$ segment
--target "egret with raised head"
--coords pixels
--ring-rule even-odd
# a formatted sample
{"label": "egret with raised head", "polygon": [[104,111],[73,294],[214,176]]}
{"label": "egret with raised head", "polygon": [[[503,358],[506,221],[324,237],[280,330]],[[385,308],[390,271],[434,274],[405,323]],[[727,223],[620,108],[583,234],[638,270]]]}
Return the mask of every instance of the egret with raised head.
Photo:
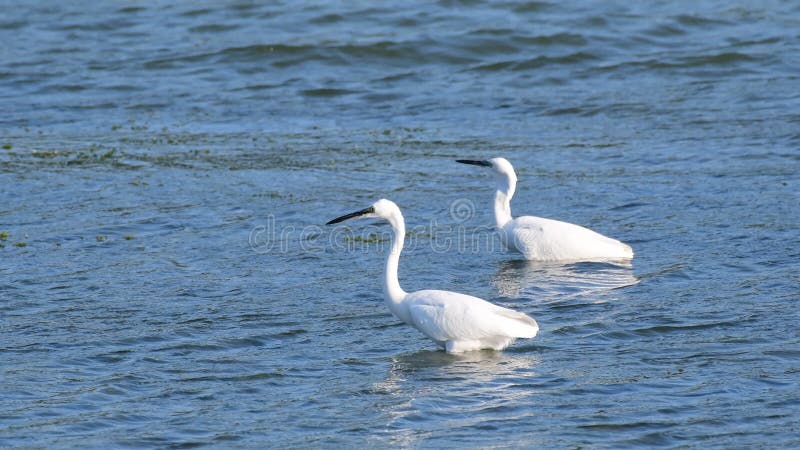
{"label": "egret with raised head", "polygon": [[519,338],[533,338],[539,330],[537,322],[526,314],[498,306],[479,298],[454,292],[438,290],[422,290],[410,293],[405,292],[400,286],[397,273],[400,253],[403,247],[405,235],[405,223],[399,207],[393,201],[382,199],[365,209],[331,220],[328,225],[354,218],[380,218],[388,221],[393,230],[391,249],[386,258],[383,285],[384,298],[390,310],[398,319],[415,328],[450,353],[454,353],[484,349],[502,350]]}
{"label": "egret with raised head", "polygon": [[480,166],[492,169],[497,187],[494,200],[494,211],[495,223],[504,247],[521,252],[527,260],[550,261],[581,261],[623,259],[631,259],[634,255],[632,248],[628,245],[581,226],[575,224],[533,216],[522,216],[512,220],[510,203],[515,191],[517,179],[516,174],[510,162],[504,158],[495,158],[487,160],[456,160],[460,163]]}

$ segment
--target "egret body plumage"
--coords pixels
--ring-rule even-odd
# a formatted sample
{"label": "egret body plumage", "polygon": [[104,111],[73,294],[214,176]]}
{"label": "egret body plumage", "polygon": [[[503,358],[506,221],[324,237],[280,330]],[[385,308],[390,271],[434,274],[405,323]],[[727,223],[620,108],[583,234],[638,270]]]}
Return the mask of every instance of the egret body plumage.
{"label": "egret body plumage", "polygon": [[352,218],[380,218],[388,221],[393,230],[391,249],[386,258],[383,288],[384,298],[391,312],[403,322],[417,329],[448,352],[453,353],[484,349],[502,350],[519,338],[533,338],[539,330],[537,322],[526,314],[498,306],[479,298],[454,292],[438,290],[422,290],[410,293],[405,292],[400,286],[397,273],[400,253],[403,247],[405,235],[405,223],[399,207],[390,200],[382,199],[367,208],[332,220],[327,224],[333,224]]}
{"label": "egret body plumage", "polygon": [[497,188],[494,200],[494,211],[495,223],[504,247],[521,252],[527,260],[552,261],[578,261],[620,259],[633,259],[634,253],[630,246],[619,241],[602,235],[587,228],[570,223],[533,216],[523,216],[513,219],[511,215],[510,203],[515,191],[517,179],[516,174],[510,162],[504,158],[494,158],[486,161],[466,160],[457,160],[457,162],[491,168],[494,174]]}

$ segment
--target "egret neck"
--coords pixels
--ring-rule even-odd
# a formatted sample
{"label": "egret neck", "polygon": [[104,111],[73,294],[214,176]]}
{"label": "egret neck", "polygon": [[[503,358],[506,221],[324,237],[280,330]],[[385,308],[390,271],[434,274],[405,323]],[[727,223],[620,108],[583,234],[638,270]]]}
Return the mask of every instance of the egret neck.
{"label": "egret neck", "polygon": [[399,209],[395,209],[386,219],[390,224],[394,233],[391,248],[386,260],[384,278],[384,297],[389,307],[393,314],[405,321],[406,319],[404,308],[401,308],[401,303],[407,294],[400,286],[398,278],[398,270],[399,258],[404,245],[405,233],[405,228],[404,219]]}
{"label": "egret neck", "polygon": [[510,173],[500,173],[496,174],[497,188],[494,201],[494,210],[495,222],[498,229],[503,227],[512,219],[510,207],[510,202],[514,194],[517,179],[513,171]]}

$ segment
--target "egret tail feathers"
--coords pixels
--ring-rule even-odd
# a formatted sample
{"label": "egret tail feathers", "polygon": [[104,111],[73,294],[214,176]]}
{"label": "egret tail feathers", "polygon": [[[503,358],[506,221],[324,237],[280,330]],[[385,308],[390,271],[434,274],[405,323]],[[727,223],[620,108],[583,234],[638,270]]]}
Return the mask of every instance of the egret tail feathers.
{"label": "egret tail feathers", "polygon": [[510,328],[508,331],[515,337],[522,338],[530,338],[535,337],[539,330],[538,324],[534,319],[523,313],[504,308],[499,308],[498,313],[502,316],[509,319],[508,324]]}

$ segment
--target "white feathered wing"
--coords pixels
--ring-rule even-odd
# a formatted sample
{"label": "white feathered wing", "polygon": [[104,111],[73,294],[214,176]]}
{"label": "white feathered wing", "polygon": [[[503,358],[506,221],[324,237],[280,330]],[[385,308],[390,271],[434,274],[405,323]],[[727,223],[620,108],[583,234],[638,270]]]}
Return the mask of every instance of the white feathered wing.
{"label": "white feathered wing", "polygon": [[490,349],[501,350],[513,343],[516,338],[532,338],[538,333],[539,327],[535,320],[523,313],[498,306],[476,297],[453,292],[433,290],[424,290],[408,294],[404,301],[408,306],[410,324],[450,352],[457,352],[481,349]]}

